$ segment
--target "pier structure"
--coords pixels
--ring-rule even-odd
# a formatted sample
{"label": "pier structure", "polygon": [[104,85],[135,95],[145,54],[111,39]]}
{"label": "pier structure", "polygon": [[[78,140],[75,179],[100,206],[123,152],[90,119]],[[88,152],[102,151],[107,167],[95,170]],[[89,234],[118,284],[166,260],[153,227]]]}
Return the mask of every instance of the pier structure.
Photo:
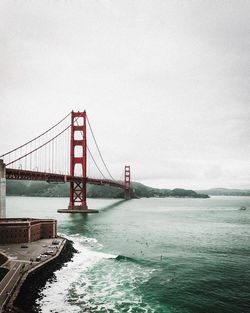
{"label": "pier structure", "polygon": [[57,244],[52,246],[52,239],[42,239],[28,243],[27,245],[14,244],[4,245],[0,244],[0,254],[2,259],[6,259],[5,263],[0,265],[0,275],[3,270],[7,272],[0,282],[0,313],[13,312],[28,312],[16,307],[15,303],[21,289],[27,278],[31,275],[37,275],[41,278],[42,273],[50,270],[54,263],[58,263],[57,260],[60,256],[66,244],[66,239],[57,236],[56,243]]}
{"label": "pier structure", "polygon": [[[18,306],[23,306],[23,293],[26,285],[36,288],[37,280],[47,279],[53,273],[54,269],[61,267],[63,263],[69,261],[72,257],[74,250],[70,242],[64,238],[57,235],[57,221],[53,219],[16,218],[4,218],[0,220],[0,313],[12,312],[31,312]],[[30,294],[25,305],[29,305],[31,298],[34,300]],[[34,279],[34,283],[32,286],[26,279]]]}

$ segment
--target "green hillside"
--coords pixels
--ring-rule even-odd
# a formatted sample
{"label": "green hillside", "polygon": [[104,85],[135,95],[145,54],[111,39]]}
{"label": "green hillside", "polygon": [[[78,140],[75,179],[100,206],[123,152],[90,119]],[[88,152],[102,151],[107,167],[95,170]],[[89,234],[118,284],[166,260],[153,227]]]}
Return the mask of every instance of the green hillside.
{"label": "green hillside", "polygon": [[[69,183],[57,184],[53,183],[41,182],[21,181],[7,180],[7,196],[28,196],[51,197],[69,197]],[[166,189],[161,189],[149,187],[144,185],[140,183],[134,182],[132,185],[132,198],[151,197],[179,197],[202,198],[208,198],[207,194],[199,194],[192,190],[186,190],[177,188],[172,190]],[[87,185],[87,197],[92,198],[123,198],[124,193],[121,189],[113,187],[107,186]]]}
{"label": "green hillside", "polygon": [[250,196],[250,190],[248,189],[237,189],[219,188],[211,188],[213,189],[203,190],[198,190],[195,192],[199,193],[204,194],[204,193],[209,195],[218,196]]}

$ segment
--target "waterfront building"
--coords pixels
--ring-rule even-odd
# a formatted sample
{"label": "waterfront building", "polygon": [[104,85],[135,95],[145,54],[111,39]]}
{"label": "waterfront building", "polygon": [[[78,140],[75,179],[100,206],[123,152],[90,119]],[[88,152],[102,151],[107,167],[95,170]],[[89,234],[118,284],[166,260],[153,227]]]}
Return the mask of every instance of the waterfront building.
{"label": "waterfront building", "polygon": [[41,239],[50,238],[55,238],[57,235],[57,221],[53,219],[44,219],[22,218],[7,218],[1,219],[0,217],[0,244],[22,243],[26,243],[34,241]]}

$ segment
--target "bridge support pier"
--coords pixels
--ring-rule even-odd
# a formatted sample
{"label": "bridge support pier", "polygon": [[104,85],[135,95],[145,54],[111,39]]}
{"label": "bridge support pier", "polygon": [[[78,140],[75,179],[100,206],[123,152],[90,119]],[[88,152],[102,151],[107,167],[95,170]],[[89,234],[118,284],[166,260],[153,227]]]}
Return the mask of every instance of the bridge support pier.
{"label": "bridge support pier", "polygon": [[0,218],[6,218],[6,171],[5,164],[2,162],[4,161],[0,159]]}

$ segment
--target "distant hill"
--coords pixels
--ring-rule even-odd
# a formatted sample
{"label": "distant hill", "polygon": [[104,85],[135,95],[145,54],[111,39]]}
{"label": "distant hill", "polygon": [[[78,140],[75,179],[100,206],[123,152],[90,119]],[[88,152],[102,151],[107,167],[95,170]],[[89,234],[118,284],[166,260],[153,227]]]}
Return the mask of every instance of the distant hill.
{"label": "distant hill", "polygon": [[176,188],[172,190],[170,189],[165,189],[153,188],[142,184],[137,182],[133,182],[132,187],[133,189],[133,193],[134,197],[163,197],[161,198],[168,197],[176,197],[203,198],[209,198],[208,195],[200,193],[199,194],[192,190],[188,190],[184,189]]}
{"label": "distant hill", "polygon": [[[28,196],[51,197],[69,197],[69,183],[61,184],[43,182],[23,181],[7,180],[7,196]],[[199,194],[192,190],[188,190],[177,188],[172,190],[168,189],[162,189],[149,187],[137,182],[132,182],[132,198],[151,197],[175,197],[204,198],[208,198],[208,195],[199,193]],[[109,186],[105,186],[87,185],[87,197],[92,198],[123,198],[124,193],[121,189]]]}
{"label": "distant hill", "polygon": [[197,190],[196,192],[199,194],[205,194],[203,193],[213,196],[213,195],[216,196],[250,196],[250,190],[246,189],[237,189],[219,188],[211,188],[213,189],[203,190]]}

